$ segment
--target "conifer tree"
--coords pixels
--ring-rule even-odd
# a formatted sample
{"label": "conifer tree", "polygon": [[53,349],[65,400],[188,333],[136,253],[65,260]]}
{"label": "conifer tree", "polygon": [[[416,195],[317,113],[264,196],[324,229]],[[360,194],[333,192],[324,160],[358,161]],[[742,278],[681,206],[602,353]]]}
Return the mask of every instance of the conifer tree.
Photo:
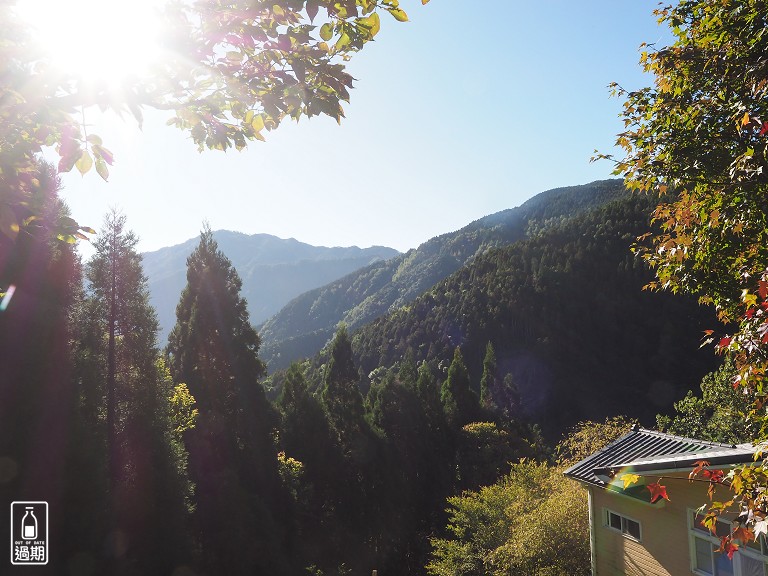
{"label": "conifer tree", "polygon": [[259,380],[267,370],[258,356],[260,338],[249,322],[246,301],[239,295],[243,283],[230,261],[221,251],[207,224],[201,233],[199,244],[187,260],[187,282],[176,310],[177,322],[170,334],[166,352],[170,371],[176,381],[185,382],[197,402],[199,413],[196,427],[185,436],[190,454],[190,475],[196,486],[196,526],[200,534],[204,568],[218,573],[249,574],[256,572],[279,574],[285,570],[285,560],[279,549],[283,536],[274,519],[284,515],[288,500],[281,488],[277,467],[277,453],[271,435],[278,421]]}
{"label": "conifer tree", "polygon": [[[25,218],[30,215],[26,208],[34,208],[39,218],[31,220],[14,241],[0,234],[0,371],[0,501],[9,503],[25,494],[44,495],[52,509],[62,510],[66,505],[62,500],[62,479],[68,467],[69,427],[76,409],[76,400],[71,378],[71,314],[81,283],[81,270],[73,247],[56,240],[57,222],[68,215],[58,196],[60,184],[54,168],[36,162],[36,171],[24,172],[32,189],[28,200],[34,206],[25,206]],[[68,528],[66,515],[51,515],[49,528],[51,539],[61,544]],[[50,564],[67,559],[62,546],[51,547]],[[13,194],[10,190],[0,188],[0,197],[4,201]]]}
{"label": "conifer tree", "polygon": [[282,447],[292,456],[307,464],[309,471],[314,471],[314,464],[320,465],[323,458],[323,453],[327,454],[330,441],[330,431],[325,414],[318,400],[310,393],[301,368],[298,364],[293,363],[286,373],[281,395],[278,399],[278,405],[282,414],[282,422],[280,438]]}
{"label": "conifer tree", "polygon": [[494,348],[490,341],[487,343],[485,355],[483,362],[483,371],[480,383],[480,404],[483,409],[492,412],[497,411],[497,405],[495,401],[493,393],[496,387],[496,358]]}
{"label": "conifer tree", "polygon": [[363,400],[358,386],[359,374],[354,364],[351,343],[344,325],[337,332],[331,346],[330,358],[326,371],[321,398],[326,409],[331,423],[342,439],[360,427],[363,421]]}
{"label": "conifer tree", "polygon": [[[186,498],[189,492],[184,449],[173,435],[170,405],[172,385],[160,362],[156,336],[157,320],[148,298],[148,292],[141,265],[141,257],[135,249],[138,239],[125,228],[125,217],[112,210],[106,217],[103,229],[95,244],[96,252],[85,268],[88,283],[83,300],[76,367],[76,376],[81,408],[75,433],[77,441],[85,440],[79,455],[85,465],[83,472],[90,485],[98,484],[100,462],[106,461],[107,515],[100,523],[97,513],[90,528],[124,536],[125,540],[114,539],[107,542],[106,557],[100,558],[99,570],[120,571],[131,566],[145,574],[161,574],[188,560],[185,534]],[[92,534],[100,548],[104,547],[103,534]],[[98,439],[89,440],[101,430],[104,435],[100,448]]]}
{"label": "conifer tree", "polygon": [[440,399],[440,390],[435,377],[427,362],[422,362],[418,368],[418,377],[416,385],[416,392],[431,428],[440,436],[443,423],[443,412]]}
{"label": "conifer tree", "polygon": [[187,260],[187,285],[183,291],[176,311],[177,322],[170,334],[167,350],[171,372],[175,379],[186,383],[197,400],[199,411],[233,415],[237,411],[239,402],[246,398],[262,403],[263,390],[258,382],[266,373],[265,365],[258,357],[260,338],[250,323],[245,299],[240,296],[242,281],[228,258],[221,252],[210,228],[206,225],[201,233],[199,244]]}
{"label": "conifer tree", "polygon": [[401,363],[398,375],[398,379],[402,385],[415,391],[418,378],[418,368],[415,361],[412,348],[409,347]]}
{"label": "conifer tree", "polygon": [[476,394],[471,390],[469,374],[459,347],[456,347],[452,361],[449,367],[447,378],[444,382],[441,389],[441,400],[447,420],[453,427],[457,428],[473,420],[477,413],[478,404]]}
{"label": "conifer tree", "polygon": [[287,371],[278,404],[282,415],[282,423],[280,433],[280,446],[288,456],[298,459],[304,466],[302,498],[296,503],[296,538],[291,548],[299,566],[303,567],[313,563],[324,565],[326,558],[333,557],[331,551],[338,542],[337,523],[334,517],[336,510],[334,502],[338,491],[338,473],[344,465],[338,446],[335,442],[325,413],[318,399],[310,393],[301,367],[295,362]]}
{"label": "conifer tree", "polygon": [[340,545],[356,552],[348,563],[357,569],[362,569],[366,562],[370,561],[371,545],[375,548],[378,537],[377,529],[376,504],[381,503],[381,476],[378,472],[380,443],[370,428],[365,418],[362,396],[358,385],[359,375],[354,363],[352,347],[346,328],[342,326],[337,332],[331,345],[330,358],[326,369],[321,397],[342,461],[337,473],[332,500],[336,512],[335,517],[342,540]]}

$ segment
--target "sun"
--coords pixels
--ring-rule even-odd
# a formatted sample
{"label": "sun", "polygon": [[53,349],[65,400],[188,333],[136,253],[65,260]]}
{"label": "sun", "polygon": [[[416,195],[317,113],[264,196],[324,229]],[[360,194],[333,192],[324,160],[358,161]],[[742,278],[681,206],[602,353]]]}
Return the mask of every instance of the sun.
{"label": "sun", "polygon": [[40,52],[40,58],[46,61],[58,72],[86,83],[103,83],[114,89],[128,79],[146,77],[164,58],[161,37],[162,32],[158,10],[162,2],[153,0],[19,0],[16,7],[17,13],[30,34],[35,46]]}

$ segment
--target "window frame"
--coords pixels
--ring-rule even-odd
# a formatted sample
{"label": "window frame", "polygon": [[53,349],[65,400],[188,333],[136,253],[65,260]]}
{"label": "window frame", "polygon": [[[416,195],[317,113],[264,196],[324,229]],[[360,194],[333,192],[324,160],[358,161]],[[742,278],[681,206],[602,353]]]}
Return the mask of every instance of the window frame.
{"label": "window frame", "polygon": [[[690,571],[697,576],[718,576],[716,565],[716,551],[720,546],[720,536],[712,535],[710,531],[696,522],[697,513],[696,509],[688,509],[687,516],[689,540]],[[743,576],[742,557],[745,556],[763,563],[763,575],[768,576],[768,548],[764,539],[760,539],[760,551],[747,545],[740,545],[732,560],[732,567],[734,576]],[[710,557],[712,572],[707,572],[697,567],[696,543],[697,539],[710,544]],[[717,521],[723,524],[727,524],[730,532],[730,522],[726,519]]]}
{"label": "window frame", "polygon": [[[640,521],[628,516],[627,515],[608,508],[604,508],[603,522],[603,526],[614,533],[620,534],[624,537],[636,542],[642,542],[642,525]],[[637,525],[638,537],[634,536],[627,528],[627,522],[632,522]],[[611,525],[611,516],[612,514],[620,519],[620,529]]]}

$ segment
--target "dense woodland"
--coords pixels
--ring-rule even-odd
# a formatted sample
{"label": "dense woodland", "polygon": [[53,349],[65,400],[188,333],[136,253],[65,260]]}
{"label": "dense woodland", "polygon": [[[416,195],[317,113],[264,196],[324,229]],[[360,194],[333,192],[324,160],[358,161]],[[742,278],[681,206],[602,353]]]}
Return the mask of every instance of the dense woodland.
{"label": "dense woodland", "polygon": [[285,368],[293,361],[312,356],[322,348],[342,322],[353,330],[409,303],[478,256],[493,248],[507,245],[525,238],[544,223],[575,215],[628,195],[620,180],[614,179],[576,186],[555,189],[540,193],[518,207],[487,216],[469,224],[462,229],[433,238],[416,248],[396,257],[375,263],[317,289],[311,290],[293,300],[259,328],[263,340],[262,355],[272,370]]}
{"label": "dense woodland", "polygon": [[[691,298],[642,291],[653,275],[630,250],[635,238],[648,229],[649,198],[623,195],[570,217],[563,216],[529,223],[529,238],[487,251],[407,305],[360,328],[353,336],[355,359],[365,376],[394,365],[410,351],[417,362],[426,361],[444,376],[457,346],[462,351],[475,391],[479,396],[484,357],[489,343],[495,351],[496,369],[491,387],[507,413],[538,423],[550,438],[556,439],[569,427],[582,420],[598,420],[633,409],[631,414],[650,426],[656,413],[666,409],[717,365],[715,356],[699,347],[702,332],[716,324],[714,314]],[[321,374],[325,353],[313,359],[314,374]],[[371,378],[362,377],[361,386],[366,390]]]}
{"label": "dense woodland", "polygon": [[[176,309],[176,322],[164,351],[158,347],[156,315],[150,304],[135,237],[120,213],[107,214],[93,257],[82,263],[70,244],[53,239],[46,220],[13,242],[1,239],[2,282],[16,286],[15,295],[0,317],[4,369],[0,391],[0,496],[9,500],[45,496],[51,507],[51,566],[68,566],[72,574],[368,574],[479,574],[491,569],[486,552],[468,552],[476,533],[464,527],[467,505],[520,500],[521,489],[530,496],[514,513],[534,519],[581,509],[582,493],[558,474],[566,458],[549,447],[577,421],[620,413],[647,420],[697,385],[711,356],[699,354],[695,334],[710,318],[693,302],[640,292],[649,274],[628,249],[647,222],[649,202],[621,194],[611,198],[584,197],[585,209],[568,218],[565,209],[548,218],[528,222],[525,236],[507,247],[491,248],[405,306],[354,332],[342,325],[320,355],[270,377],[259,355],[260,337],[250,322],[240,277],[207,228],[187,262],[187,283]],[[507,513],[482,547],[494,544],[493,571],[549,566],[570,545],[581,550],[555,572],[577,574],[585,565],[582,533],[533,559],[529,550],[516,550],[500,527],[511,524],[510,507],[492,508],[482,513]],[[61,215],[56,176],[47,170],[37,193],[52,223]],[[460,557],[469,562],[463,572],[453,566]]]}

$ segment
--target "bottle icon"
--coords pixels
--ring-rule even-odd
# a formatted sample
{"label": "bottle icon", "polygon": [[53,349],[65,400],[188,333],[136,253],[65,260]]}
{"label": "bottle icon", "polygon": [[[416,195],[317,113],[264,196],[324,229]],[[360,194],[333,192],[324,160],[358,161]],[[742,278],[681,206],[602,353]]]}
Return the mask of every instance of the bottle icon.
{"label": "bottle icon", "polygon": [[38,526],[37,519],[34,514],[33,507],[25,507],[26,512],[22,520],[22,538],[25,540],[33,540],[37,538]]}

